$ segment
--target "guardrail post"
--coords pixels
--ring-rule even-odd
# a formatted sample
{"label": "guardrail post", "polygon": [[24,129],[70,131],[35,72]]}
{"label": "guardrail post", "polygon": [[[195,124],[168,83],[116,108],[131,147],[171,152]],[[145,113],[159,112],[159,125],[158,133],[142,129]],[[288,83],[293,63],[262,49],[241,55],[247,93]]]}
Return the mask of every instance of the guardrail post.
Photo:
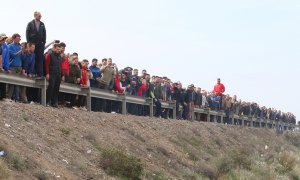
{"label": "guardrail post", "polygon": [[245,125],[245,121],[243,117],[241,118],[240,116],[242,123],[243,128]]}
{"label": "guardrail post", "polygon": [[86,94],[87,108],[86,106],[87,110],[87,111],[91,111],[91,92],[90,87],[81,87],[81,90],[83,94]]}
{"label": "guardrail post", "polygon": [[176,119],[176,103],[174,102],[169,102],[169,105],[172,106],[173,114],[172,112],[173,119]]}
{"label": "guardrail post", "polygon": [[221,123],[224,124],[224,116],[222,115],[220,115]]}
{"label": "guardrail post", "polygon": [[37,79],[36,80],[36,84],[40,87],[41,91],[41,104],[44,106],[46,106],[46,95],[47,85],[46,78],[39,78]]}
{"label": "guardrail post", "polygon": [[120,100],[121,100],[122,106],[122,114],[125,115],[126,115],[127,111],[126,104],[126,94],[120,94],[118,95]]}
{"label": "guardrail post", "polygon": [[[151,98],[147,98],[146,100],[149,105],[150,118],[151,117],[152,118],[154,113],[153,110],[153,99]],[[176,114],[176,109],[175,112]],[[173,111],[173,113],[174,113],[174,112]]]}
{"label": "guardrail post", "polygon": [[216,115],[212,115],[213,119],[214,122],[217,123],[217,120]]}
{"label": "guardrail post", "polygon": [[207,115],[207,122],[210,122],[210,114],[208,110]]}
{"label": "guardrail post", "polygon": [[254,127],[254,124],[252,123],[254,123],[252,118],[247,117],[249,118],[248,119],[250,122],[250,127]]}
{"label": "guardrail post", "polygon": [[196,120],[195,119],[195,112],[193,108],[192,115],[192,121]]}

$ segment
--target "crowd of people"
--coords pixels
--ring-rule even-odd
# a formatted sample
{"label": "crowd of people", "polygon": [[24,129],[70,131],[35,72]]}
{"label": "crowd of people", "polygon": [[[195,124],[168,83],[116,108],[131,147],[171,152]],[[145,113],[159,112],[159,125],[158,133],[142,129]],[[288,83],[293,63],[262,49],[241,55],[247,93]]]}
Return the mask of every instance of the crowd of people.
{"label": "crowd of people", "polygon": [[[144,69],[140,74],[138,69],[134,69],[130,67],[122,68],[118,68],[111,58],[104,58],[100,60],[93,58],[90,67],[88,59],[82,59],[80,62],[78,53],[65,54],[66,44],[56,40],[46,46],[46,28],[43,22],[41,22],[41,12],[34,12],[34,19],[28,23],[26,30],[26,42],[21,43],[21,36],[17,33],[9,37],[4,34],[0,34],[0,50],[1,54],[0,59],[2,65],[0,71],[19,74],[25,77],[34,78],[46,78],[49,83],[47,90],[47,106],[59,107],[59,104],[76,109],[86,109],[86,97],[81,95],[76,95],[59,92],[61,82],[76,84],[81,86],[110,91],[116,93],[131,95],[146,98],[151,98],[155,104],[155,117],[169,118],[173,115],[172,110],[162,108],[161,103],[171,101],[176,103],[176,119],[183,119],[192,120],[193,116],[194,108],[201,108],[222,111],[226,113],[225,123],[230,123],[230,119],[233,114],[268,120],[279,121],[296,124],[296,117],[291,113],[285,113],[273,108],[261,107],[256,103],[244,102],[238,99],[236,95],[232,97],[225,94],[225,87],[219,78],[212,92],[203,90],[199,87],[196,87],[192,84],[185,89],[180,82],[174,82],[167,77],[156,76],[152,76]],[[8,84],[0,83],[0,100],[6,99],[24,103],[40,103],[40,90],[35,88],[31,88]],[[91,99],[92,111],[119,113],[122,112],[121,102],[95,98]],[[130,114],[144,116],[149,114],[149,107],[142,105],[138,105],[129,103],[126,110]],[[195,119],[202,120],[201,114],[196,114]],[[51,45],[51,49],[47,50]]]}

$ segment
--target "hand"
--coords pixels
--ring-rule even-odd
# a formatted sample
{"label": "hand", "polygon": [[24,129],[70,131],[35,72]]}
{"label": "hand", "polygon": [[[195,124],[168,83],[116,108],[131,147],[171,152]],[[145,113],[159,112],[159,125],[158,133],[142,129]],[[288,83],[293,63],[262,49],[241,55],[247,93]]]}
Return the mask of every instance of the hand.
{"label": "hand", "polygon": [[81,79],[79,78],[77,78],[77,83],[80,83]]}
{"label": "hand", "polygon": [[9,70],[5,71],[9,74],[11,73],[11,70]]}
{"label": "hand", "polygon": [[32,76],[31,74],[28,75],[30,79]]}
{"label": "hand", "polygon": [[0,68],[0,72],[4,72],[4,69],[2,68]]}
{"label": "hand", "polygon": [[62,81],[65,81],[65,76],[62,76]]}
{"label": "hand", "polygon": [[46,80],[49,81],[50,75],[48,74],[46,74]]}

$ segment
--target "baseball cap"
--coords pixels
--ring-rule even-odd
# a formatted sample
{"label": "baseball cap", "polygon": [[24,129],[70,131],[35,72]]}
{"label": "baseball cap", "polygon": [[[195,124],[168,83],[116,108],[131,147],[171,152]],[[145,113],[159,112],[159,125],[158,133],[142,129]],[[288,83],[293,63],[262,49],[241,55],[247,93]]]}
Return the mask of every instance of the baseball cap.
{"label": "baseball cap", "polygon": [[3,33],[1,33],[0,36],[0,40],[5,40],[3,39],[9,38]]}

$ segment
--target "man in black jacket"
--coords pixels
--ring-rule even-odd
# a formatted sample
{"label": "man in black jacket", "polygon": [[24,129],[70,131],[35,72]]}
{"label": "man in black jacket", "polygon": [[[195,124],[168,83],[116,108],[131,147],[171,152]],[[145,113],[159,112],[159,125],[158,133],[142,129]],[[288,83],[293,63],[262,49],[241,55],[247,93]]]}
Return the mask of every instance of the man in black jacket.
{"label": "man in black jacket", "polygon": [[40,12],[36,11],[35,13],[34,11],[34,20],[30,21],[27,26],[26,31],[26,38],[28,43],[33,43],[36,45],[35,52],[35,58],[36,56],[35,63],[35,71],[37,75],[37,76],[41,77],[44,76],[44,71],[43,73],[44,67],[44,52],[46,40],[46,29],[44,23],[40,21],[42,16]]}

